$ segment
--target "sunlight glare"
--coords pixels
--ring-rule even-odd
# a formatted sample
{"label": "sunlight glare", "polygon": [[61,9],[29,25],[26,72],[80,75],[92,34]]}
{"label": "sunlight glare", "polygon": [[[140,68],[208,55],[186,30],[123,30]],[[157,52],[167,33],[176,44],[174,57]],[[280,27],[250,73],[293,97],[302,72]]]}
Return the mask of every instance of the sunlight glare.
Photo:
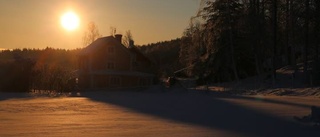
{"label": "sunlight glare", "polygon": [[70,12],[65,13],[61,18],[61,23],[62,27],[66,29],[67,30],[71,31],[76,29],[79,25],[79,19],[77,15],[73,12],[70,11]]}

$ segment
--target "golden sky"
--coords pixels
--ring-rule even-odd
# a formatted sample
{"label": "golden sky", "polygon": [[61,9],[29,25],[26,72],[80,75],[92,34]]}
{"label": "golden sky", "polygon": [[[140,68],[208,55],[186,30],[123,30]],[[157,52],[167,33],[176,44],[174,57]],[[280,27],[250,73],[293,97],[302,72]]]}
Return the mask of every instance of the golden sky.
{"label": "golden sky", "polygon": [[[181,36],[184,29],[188,26],[190,17],[195,15],[198,7],[199,0],[0,0],[0,49],[29,48],[42,48],[49,47],[71,49],[82,47],[82,38],[87,24],[92,21],[98,26],[100,33],[104,36],[110,36],[110,27],[117,27],[117,33],[124,34],[127,30],[131,30],[135,43],[141,45],[161,41],[174,39]],[[79,17],[80,23],[78,28],[72,31],[68,31],[61,26],[60,21],[61,16],[68,11],[76,13]]]}

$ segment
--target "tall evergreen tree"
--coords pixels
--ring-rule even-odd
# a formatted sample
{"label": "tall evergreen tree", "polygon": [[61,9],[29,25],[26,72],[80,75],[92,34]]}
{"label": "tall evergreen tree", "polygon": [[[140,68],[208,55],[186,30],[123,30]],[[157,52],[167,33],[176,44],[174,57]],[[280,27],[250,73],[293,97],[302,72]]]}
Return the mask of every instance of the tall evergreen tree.
{"label": "tall evergreen tree", "polygon": [[[209,38],[207,42],[207,47],[208,51],[207,52],[210,56],[208,56],[209,64],[215,62],[213,68],[213,73],[222,73],[226,79],[230,80],[234,79],[237,80],[239,79],[238,74],[236,57],[235,43],[234,41],[236,36],[237,24],[238,21],[241,16],[242,10],[242,3],[238,0],[218,0],[214,1],[211,1],[207,3],[208,6],[204,8],[206,22],[204,25],[206,29],[208,34],[207,34]],[[234,74],[232,75],[229,74],[230,70]],[[223,64],[219,64],[221,65],[215,64],[219,62]],[[215,54],[211,56],[210,54]]]}

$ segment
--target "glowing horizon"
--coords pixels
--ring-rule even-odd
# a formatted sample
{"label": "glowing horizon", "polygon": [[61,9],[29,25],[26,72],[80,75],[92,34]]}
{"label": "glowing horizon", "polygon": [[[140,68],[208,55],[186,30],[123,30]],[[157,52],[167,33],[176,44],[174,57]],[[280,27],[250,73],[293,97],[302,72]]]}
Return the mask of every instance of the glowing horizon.
{"label": "glowing horizon", "polygon": [[[127,30],[131,31],[136,44],[140,45],[175,39],[181,36],[184,30],[189,24],[190,17],[195,15],[198,5],[199,0],[147,0],[119,0],[115,1],[107,0],[72,0],[67,1],[53,0],[49,2],[41,0],[12,0],[8,1],[4,0],[0,0],[0,48],[6,49],[27,48],[43,48],[48,47],[69,49],[82,48],[82,40],[86,27],[89,22],[94,22],[98,27],[99,31],[102,36],[110,36],[110,27],[115,27],[118,34],[124,34]],[[73,25],[69,24],[70,31],[61,26],[61,16],[70,10],[77,15],[80,21],[79,25]],[[71,26],[74,27],[72,31]]]}

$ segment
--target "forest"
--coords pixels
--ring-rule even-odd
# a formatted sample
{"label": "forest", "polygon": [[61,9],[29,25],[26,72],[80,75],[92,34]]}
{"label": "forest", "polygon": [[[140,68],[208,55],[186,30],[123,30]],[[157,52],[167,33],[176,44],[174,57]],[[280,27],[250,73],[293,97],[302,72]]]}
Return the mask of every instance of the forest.
{"label": "forest", "polygon": [[187,76],[197,76],[201,79],[212,82],[221,82],[237,80],[264,73],[270,73],[273,79],[276,80],[276,70],[284,66],[290,66],[297,72],[297,63],[303,63],[303,70],[306,82],[308,82],[310,75],[318,74],[317,69],[308,69],[316,66],[319,56],[319,45],[320,1],[316,0],[217,0],[205,2],[196,16],[191,19],[189,27],[185,30],[181,40],[179,61],[184,67],[193,66],[186,73]]}
{"label": "forest", "polygon": [[[305,82],[310,82],[310,75],[314,81],[319,81],[319,65],[318,61],[319,55],[319,45],[320,1],[314,0],[217,0],[213,1],[202,1],[196,16],[190,18],[190,24],[185,30],[182,37],[179,39],[180,43],[179,48],[173,48],[164,52],[178,54],[180,56],[172,56],[173,62],[168,63],[165,68],[172,69],[165,72],[173,76],[175,71],[184,68],[189,68],[184,71],[174,74],[183,77],[194,77],[203,81],[211,83],[234,81],[257,75],[268,73],[273,80],[276,80],[276,70],[282,67],[287,66],[295,70],[295,74],[299,69],[296,64],[302,63]],[[143,46],[140,48],[148,55],[154,56],[156,52],[160,53],[167,49],[160,43],[156,43]],[[167,54],[159,54],[156,58],[165,58]],[[172,45],[176,41],[167,42],[167,46]]]}
{"label": "forest", "polygon": [[22,49],[6,50],[0,51],[0,90],[5,91],[18,91],[23,92],[31,90],[29,89],[46,90],[56,90],[61,92],[68,91],[74,86],[74,80],[76,76],[77,64],[77,59],[80,49],[71,50],[59,49],[54,49],[48,47],[44,49]]}
{"label": "forest", "polygon": [[[190,17],[190,25],[186,27],[181,37],[173,40],[147,44],[148,45],[137,45],[142,52],[153,60],[158,69],[155,73],[159,77],[166,77],[174,75],[181,77],[191,77],[209,83],[236,81],[253,76],[267,73],[274,82],[277,78],[276,70],[282,67],[287,66],[295,70],[295,73],[301,69],[296,64],[303,64],[302,71],[304,75],[305,83],[309,83],[312,75],[312,81],[320,82],[319,60],[320,14],[320,1],[316,0],[220,0],[208,1],[202,0],[198,12],[195,16]],[[21,86],[22,90],[35,88],[42,89],[46,88],[60,90],[67,90],[68,86],[58,86],[61,85],[68,85],[69,80],[74,78],[74,73],[77,68],[77,55],[81,49],[70,50],[47,48],[42,50],[38,49],[17,49],[0,51],[0,89],[5,90],[12,89],[16,90],[15,82],[25,84],[25,86]],[[177,73],[174,72],[184,68],[188,68]],[[129,37],[132,38],[131,32]],[[31,79],[28,83],[27,79]]]}

